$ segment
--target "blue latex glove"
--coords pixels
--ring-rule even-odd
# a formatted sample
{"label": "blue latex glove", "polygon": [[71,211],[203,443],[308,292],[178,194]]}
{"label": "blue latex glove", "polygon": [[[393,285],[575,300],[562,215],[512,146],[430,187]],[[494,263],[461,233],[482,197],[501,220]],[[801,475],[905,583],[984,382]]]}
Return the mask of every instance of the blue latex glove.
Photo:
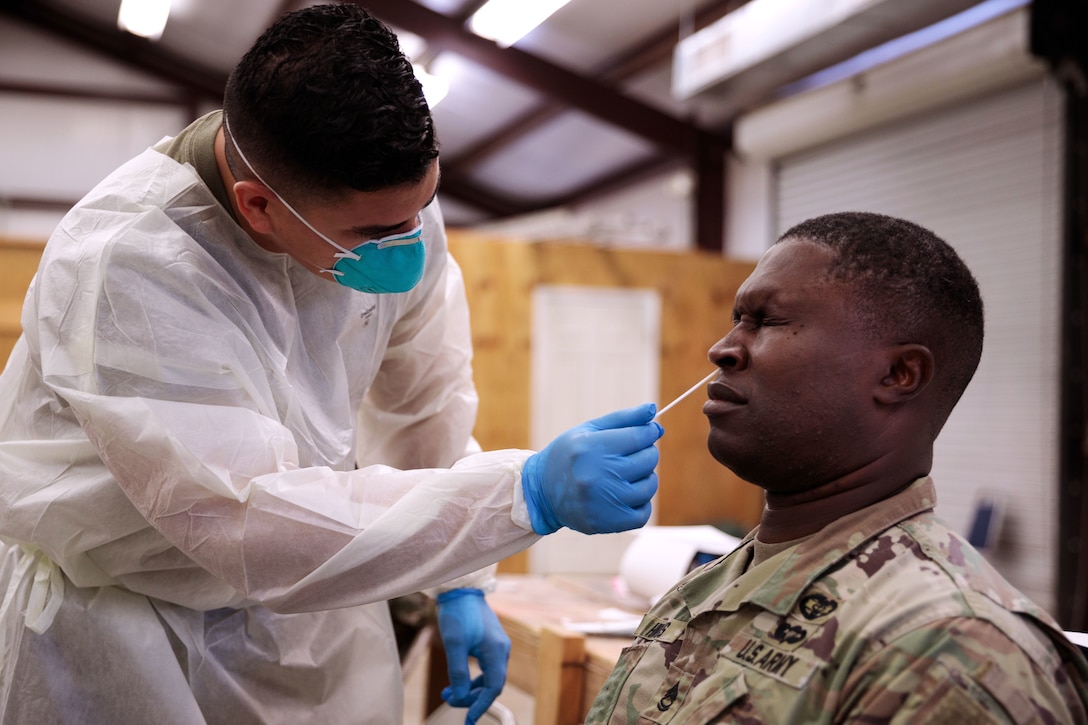
{"label": "blue latex glove", "polygon": [[[442,691],[442,698],[452,706],[468,708],[465,721],[466,725],[473,725],[490,707],[502,690],[505,683],[511,642],[479,589],[463,588],[440,593],[436,598],[438,609],[438,626],[446,653],[450,685]],[[478,678],[470,679],[468,656],[475,657],[482,672]]]}
{"label": "blue latex glove", "polygon": [[665,430],[652,419],[656,412],[654,403],[617,411],[584,423],[561,434],[542,451],[530,457],[523,467],[522,484],[533,530],[540,535],[550,534],[564,526],[586,534],[619,532],[643,526],[649,519],[651,507],[650,500],[658,488],[655,470],[659,454],[654,444]]}

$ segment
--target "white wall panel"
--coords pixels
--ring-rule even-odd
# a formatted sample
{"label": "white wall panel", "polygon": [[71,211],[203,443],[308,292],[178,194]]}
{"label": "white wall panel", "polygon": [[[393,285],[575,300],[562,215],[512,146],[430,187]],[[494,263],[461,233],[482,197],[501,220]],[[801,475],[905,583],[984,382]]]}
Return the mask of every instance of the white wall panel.
{"label": "white wall panel", "polygon": [[18,94],[0,94],[0,196],[35,197],[76,200],[116,168],[166,135],[174,135],[190,121],[186,109],[166,105],[68,99]]}
{"label": "white wall panel", "polygon": [[64,41],[53,34],[42,31],[29,24],[0,17],[0,80],[65,88],[79,88],[103,92],[146,93],[164,96],[175,91],[175,87],[151,75],[121,64],[97,52],[85,49],[78,44]]}
{"label": "white wall panel", "polygon": [[[538,284],[532,291],[532,347],[530,448],[540,451],[557,436],[572,427],[609,412],[655,400],[660,386],[659,366],[661,301],[658,291],[650,289],[622,289]],[[529,551],[531,573],[607,574],[618,572],[620,559],[632,537],[631,533],[587,535],[565,529],[538,541]]]}

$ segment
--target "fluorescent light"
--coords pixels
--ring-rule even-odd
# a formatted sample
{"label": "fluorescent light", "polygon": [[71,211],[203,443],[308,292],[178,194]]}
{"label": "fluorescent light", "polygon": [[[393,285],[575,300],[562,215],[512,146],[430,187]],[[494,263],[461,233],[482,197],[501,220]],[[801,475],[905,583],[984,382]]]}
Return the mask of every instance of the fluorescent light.
{"label": "fluorescent light", "polygon": [[423,37],[407,31],[399,30],[396,32],[401,50],[408,58],[414,60],[420,57],[426,49],[426,42]]}
{"label": "fluorescent light", "polygon": [[507,47],[515,43],[534,29],[556,11],[567,4],[570,0],[490,0],[469,19],[470,28],[475,34],[494,40],[500,47]]}
{"label": "fluorescent light", "polygon": [[427,71],[419,64],[414,64],[413,69],[416,77],[422,87],[424,95],[429,107],[433,109],[447,94],[449,90],[449,83],[445,78],[432,74]]}
{"label": "fluorescent light", "polygon": [[157,41],[161,36],[165,27],[170,11],[171,0],[122,0],[118,16],[118,27],[133,34]]}

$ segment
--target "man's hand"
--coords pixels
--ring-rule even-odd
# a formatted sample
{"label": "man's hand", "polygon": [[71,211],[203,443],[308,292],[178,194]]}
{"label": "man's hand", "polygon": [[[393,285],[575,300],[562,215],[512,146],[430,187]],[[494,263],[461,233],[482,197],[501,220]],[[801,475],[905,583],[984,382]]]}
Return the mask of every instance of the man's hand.
{"label": "man's hand", "polygon": [[654,470],[659,460],[655,443],[665,431],[653,418],[657,408],[652,403],[638,407],[617,411],[584,423],[561,434],[539,453],[532,456],[525,463],[522,474],[523,490],[533,530],[539,535],[547,535],[564,526],[585,534],[610,533],[639,528],[648,521],[651,511],[651,499],[657,489],[657,477]]}
{"label": "man's hand", "polygon": [[[442,691],[443,700],[456,707],[467,707],[466,725],[473,725],[490,707],[504,687],[511,644],[497,617],[488,605],[481,589],[463,588],[440,593],[437,597],[439,630],[446,653],[450,685]],[[478,678],[470,679],[468,656],[475,657],[482,672]]]}

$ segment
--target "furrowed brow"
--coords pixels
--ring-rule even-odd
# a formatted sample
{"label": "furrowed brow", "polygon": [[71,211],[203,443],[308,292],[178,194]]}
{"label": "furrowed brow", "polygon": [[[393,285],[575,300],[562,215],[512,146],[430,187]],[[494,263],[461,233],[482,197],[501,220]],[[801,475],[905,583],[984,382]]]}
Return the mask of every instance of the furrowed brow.
{"label": "furrowed brow", "polygon": [[[403,228],[407,224],[409,220],[404,220],[396,224],[384,226],[374,226],[352,227],[351,232],[359,236],[375,238],[389,234]],[[436,185],[435,191],[430,198],[424,205],[423,208],[430,206],[437,198],[438,190]]]}

